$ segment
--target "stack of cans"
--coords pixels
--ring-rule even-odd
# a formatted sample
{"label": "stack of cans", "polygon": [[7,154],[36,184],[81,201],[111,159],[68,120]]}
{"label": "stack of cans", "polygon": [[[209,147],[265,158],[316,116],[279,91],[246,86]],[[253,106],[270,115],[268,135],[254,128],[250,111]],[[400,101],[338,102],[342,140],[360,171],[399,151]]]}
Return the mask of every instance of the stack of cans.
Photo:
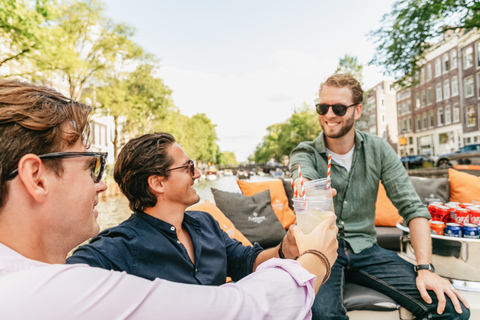
{"label": "stack of cans", "polygon": [[430,203],[428,209],[432,217],[430,223],[432,234],[461,238],[479,239],[480,217],[480,206],[469,203],[450,202],[445,204],[439,203]]}

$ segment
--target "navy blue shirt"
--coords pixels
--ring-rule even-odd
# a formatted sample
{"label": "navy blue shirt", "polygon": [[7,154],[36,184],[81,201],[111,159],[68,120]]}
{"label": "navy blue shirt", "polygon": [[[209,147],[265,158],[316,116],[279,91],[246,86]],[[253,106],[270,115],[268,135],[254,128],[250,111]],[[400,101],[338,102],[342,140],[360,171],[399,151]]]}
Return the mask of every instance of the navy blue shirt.
{"label": "navy blue shirt", "polygon": [[185,248],[178,240],[175,227],[168,223],[142,212],[134,212],[129,219],[117,226],[103,231],[87,244],[79,247],[67,261],[68,264],[83,263],[96,267],[125,272],[151,280],[158,278],[189,284],[216,285],[224,284],[227,276],[236,281],[252,272],[254,262],[258,254],[264,249],[256,242],[253,247],[245,246],[238,241],[229,237],[220,227],[217,221],[207,213],[199,211],[189,211],[185,213],[182,227],[189,232],[194,246],[194,264],[190,259]]}

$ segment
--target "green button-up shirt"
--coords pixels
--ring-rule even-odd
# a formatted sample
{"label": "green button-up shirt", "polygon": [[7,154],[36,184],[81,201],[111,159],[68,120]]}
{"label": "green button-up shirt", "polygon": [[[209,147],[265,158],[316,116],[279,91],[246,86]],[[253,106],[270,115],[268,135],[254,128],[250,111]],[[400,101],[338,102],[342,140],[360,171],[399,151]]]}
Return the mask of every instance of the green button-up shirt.
{"label": "green button-up shirt", "polygon": [[[376,243],[376,233],[374,223],[379,181],[384,185],[387,195],[404,219],[406,226],[414,217],[424,217],[430,220],[430,215],[426,207],[421,201],[415,190],[407,173],[397,155],[389,144],[381,138],[356,130],[355,141],[355,147],[350,172],[333,160],[331,164],[331,186],[337,190],[337,194],[334,198],[334,204],[339,232],[338,237],[346,240],[356,254]],[[327,157],[323,131],[314,141],[302,142],[293,150],[290,156],[291,171],[294,179],[298,178],[297,166],[300,165],[302,176],[311,180],[325,178],[327,174]]]}

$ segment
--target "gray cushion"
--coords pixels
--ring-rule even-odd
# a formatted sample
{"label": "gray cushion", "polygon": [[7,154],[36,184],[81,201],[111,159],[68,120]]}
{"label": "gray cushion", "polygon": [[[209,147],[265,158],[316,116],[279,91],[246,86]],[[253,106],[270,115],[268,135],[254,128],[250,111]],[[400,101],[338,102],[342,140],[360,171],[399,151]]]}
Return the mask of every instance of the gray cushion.
{"label": "gray cushion", "polygon": [[391,311],[399,309],[400,307],[394,300],[387,296],[375,290],[356,284],[350,282],[346,282],[345,287],[343,303],[347,311],[360,310],[385,311]]}
{"label": "gray cushion", "polygon": [[281,179],[282,182],[285,190],[286,195],[288,199],[288,204],[290,208],[292,211],[294,210],[293,205],[293,200],[292,200],[294,196],[293,188],[290,179],[286,180],[287,179]]}
{"label": "gray cushion", "polygon": [[246,238],[252,242],[258,242],[264,248],[269,248],[278,245],[283,238],[286,232],[277,217],[271,205],[270,191],[266,190],[250,197],[242,194],[223,191],[213,188],[211,188],[217,207],[230,219],[235,226]]}
{"label": "gray cushion", "polygon": [[440,202],[445,203],[449,202],[450,198],[449,182],[447,178],[432,178],[414,177],[410,177],[414,187],[421,200],[424,204],[428,204],[432,202]]}

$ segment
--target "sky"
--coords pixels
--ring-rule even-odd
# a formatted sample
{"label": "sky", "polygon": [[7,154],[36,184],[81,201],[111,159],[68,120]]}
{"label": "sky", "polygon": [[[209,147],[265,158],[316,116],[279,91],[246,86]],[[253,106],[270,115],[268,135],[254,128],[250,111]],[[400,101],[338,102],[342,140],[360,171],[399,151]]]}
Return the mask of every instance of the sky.
{"label": "sky", "polygon": [[[340,57],[346,54],[357,56],[360,62],[366,64],[374,57],[375,45],[368,33],[381,27],[381,17],[391,10],[394,0],[339,0],[335,1],[315,0],[288,1],[284,0],[245,0],[239,1],[217,0],[108,0],[104,0],[107,15],[116,22],[123,22],[136,29],[133,40],[160,60],[159,76],[173,92],[172,96],[175,104],[184,115],[191,116],[198,113],[205,113],[216,126],[217,142],[221,151],[234,151],[238,161],[246,161],[267,133],[267,126],[286,121],[294,111],[306,102],[313,107],[320,83],[335,71]],[[388,77],[383,76],[381,68],[367,65],[364,69],[364,89],[369,89]]]}

